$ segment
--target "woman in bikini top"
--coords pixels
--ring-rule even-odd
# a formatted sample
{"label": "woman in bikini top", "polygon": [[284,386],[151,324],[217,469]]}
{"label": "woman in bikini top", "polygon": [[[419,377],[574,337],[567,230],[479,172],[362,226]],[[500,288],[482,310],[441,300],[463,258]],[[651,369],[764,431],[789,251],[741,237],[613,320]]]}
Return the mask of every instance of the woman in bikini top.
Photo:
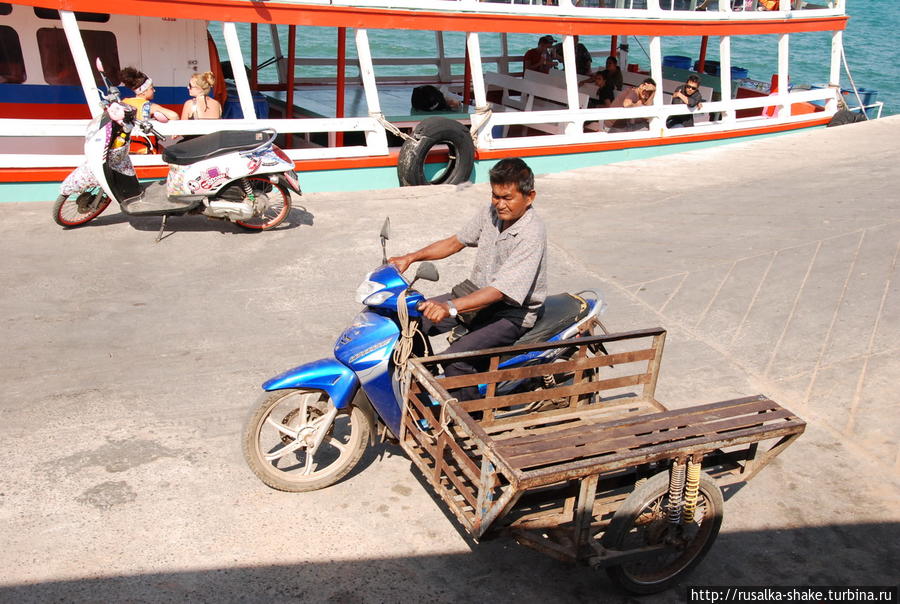
{"label": "woman in bikini top", "polygon": [[188,85],[189,93],[192,98],[185,102],[181,115],[181,119],[219,119],[222,114],[222,105],[209,95],[215,83],[215,78],[211,72],[205,72],[192,76]]}

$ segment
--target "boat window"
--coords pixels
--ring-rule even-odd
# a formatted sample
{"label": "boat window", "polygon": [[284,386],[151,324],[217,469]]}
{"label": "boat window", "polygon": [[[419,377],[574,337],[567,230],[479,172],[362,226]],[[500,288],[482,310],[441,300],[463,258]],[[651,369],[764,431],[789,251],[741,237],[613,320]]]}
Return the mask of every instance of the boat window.
{"label": "boat window", "polygon": [[[88,22],[103,23],[109,22],[110,14],[85,12],[75,12],[76,21]],[[60,20],[59,10],[42,8],[34,8],[34,12],[37,17],[43,19],[49,19]]]}
{"label": "boat window", "polygon": [[0,3],[0,16],[3,16],[11,14],[12,8],[11,4],[9,3]]}
{"label": "boat window", "polygon": [[[64,31],[58,28],[40,28],[37,33],[37,38],[44,78],[47,83],[53,85],[81,85]],[[101,81],[94,67],[95,59],[99,57],[108,73],[114,74],[118,72],[120,66],[116,38],[112,32],[92,30],[81,30],[81,34],[97,85],[101,85]]]}
{"label": "boat window", "polygon": [[25,80],[26,74],[21,47],[18,35],[12,27],[0,25],[0,83],[22,84]]}

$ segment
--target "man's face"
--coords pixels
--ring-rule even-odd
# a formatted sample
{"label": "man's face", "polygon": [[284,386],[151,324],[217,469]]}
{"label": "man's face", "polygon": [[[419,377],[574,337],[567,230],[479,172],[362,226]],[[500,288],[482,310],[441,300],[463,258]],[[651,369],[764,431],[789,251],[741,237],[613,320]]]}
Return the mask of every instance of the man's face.
{"label": "man's face", "polygon": [[656,88],[653,84],[643,83],[638,87],[638,93],[641,99],[647,99],[655,92]]}
{"label": "man's face", "polygon": [[506,222],[513,222],[522,216],[531,205],[535,197],[535,191],[532,191],[528,196],[522,194],[515,183],[505,183],[503,184],[492,184],[492,204],[496,210],[500,219]]}

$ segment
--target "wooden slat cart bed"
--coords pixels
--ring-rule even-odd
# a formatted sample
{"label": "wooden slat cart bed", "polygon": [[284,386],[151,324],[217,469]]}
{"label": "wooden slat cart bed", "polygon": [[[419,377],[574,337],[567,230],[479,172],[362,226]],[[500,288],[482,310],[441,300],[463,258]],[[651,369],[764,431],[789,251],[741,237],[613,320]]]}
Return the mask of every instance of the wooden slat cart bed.
{"label": "wooden slat cart bed", "polygon": [[[400,436],[401,444],[421,472],[469,533],[478,538],[489,532],[509,531],[519,542],[563,560],[607,567],[618,584],[637,593],[663,590],[697,563],[715,539],[721,520],[721,486],[748,480],[803,432],[806,422],[763,395],[670,410],[654,398],[666,333],[660,328],[546,343],[409,360],[410,377]],[[499,370],[502,359],[516,353],[565,347],[564,361]],[[439,377],[439,365],[461,357],[481,358],[488,370],[469,376]],[[483,398],[458,402],[449,392],[469,385],[481,385]],[[510,383],[519,384],[509,395]]]}

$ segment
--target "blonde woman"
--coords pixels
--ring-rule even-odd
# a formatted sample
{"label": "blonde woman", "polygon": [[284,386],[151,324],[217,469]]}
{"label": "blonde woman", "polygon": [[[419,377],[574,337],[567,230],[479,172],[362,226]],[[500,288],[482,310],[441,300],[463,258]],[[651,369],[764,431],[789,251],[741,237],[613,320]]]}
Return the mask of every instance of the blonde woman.
{"label": "blonde woman", "polygon": [[212,73],[208,71],[203,73],[195,74],[191,77],[188,86],[189,93],[192,98],[185,102],[181,114],[181,119],[220,119],[222,114],[222,107],[219,102],[209,96],[215,83],[215,79]]}
{"label": "blonde woman", "polygon": [[152,102],[155,92],[152,80],[144,73],[132,67],[125,67],[119,73],[119,79],[121,83],[129,88],[135,93],[135,97],[124,99],[123,102],[132,106],[137,110],[139,119],[147,120],[157,113],[164,115],[168,119],[178,119],[178,113]]}

